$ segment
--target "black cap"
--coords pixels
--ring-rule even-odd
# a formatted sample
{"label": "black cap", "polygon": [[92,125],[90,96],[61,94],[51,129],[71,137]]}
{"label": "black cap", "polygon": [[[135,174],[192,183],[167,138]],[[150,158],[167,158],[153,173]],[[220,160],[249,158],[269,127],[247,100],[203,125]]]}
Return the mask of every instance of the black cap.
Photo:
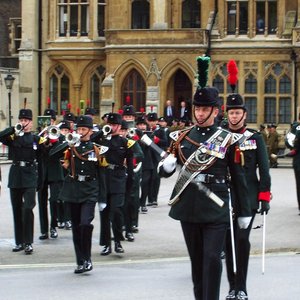
{"label": "black cap", "polygon": [[148,113],[147,118],[148,121],[157,121],[158,119],[157,113],[153,112],[149,112],[151,113]]}
{"label": "black cap", "polygon": [[219,106],[219,94],[217,89],[213,87],[205,87],[203,88],[197,88],[197,89],[194,95],[193,101],[193,105],[198,106],[211,106],[215,107]]}
{"label": "black cap", "polygon": [[123,107],[123,111],[122,115],[133,115],[134,117],[135,113],[135,109],[133,105],[126,105],[124,106]]}
{"label": "black cap", "polygon": [[109,113],[105,113],[101,118],[103,120],[108,117]]}
{"label": "black cap", "polygon": [[226,105],[226,111],[230,110],[231,109],[237,109],[242,108],[240,109],[246,110],[242,96],[239,94],[236,93],[228,95]]}
{"label": "black cap", "polygon": [[69,129],[70,130],[71,129],[70,124],[70,122],[68,121],[62,121],[60,127],[58,128],[63,129]]}
{"label": "black cap", "polygon": [[147,124],[147,122],[145,116],[139,116],[136,121],[136,125],[141,124]]}
{"label": "black cap", "polygon": [[93,126],[93,121],[91,117],[90,116],[82,115],[80,116],[78,116],[76,127],[77,125],[77,128],[80,127],[84,127],[91,128],[92,130]]}
{"label": "black cap", "polygon": [[95,109],[90,107],[86,107],[85,111],[85,115],[94,115],[92,116],[96,115],[96,110]]}
{"label": "black cap", "polygon": [[166,121],[164,117],[161,117],[157,120],[160,122],[166,122]]}
{"label": "black cap", "polygon": [[260,124],[260,129],[265,129],[266,128],[264,124]]}
{"label": "black cap", "polygon": [[56,120],[56,114],[54,110],[52,109],[46,109],[44,112],[44,116],[49,116],[52,118],[50,119]]}
{"label": "black cap", "polygon": [[63,119],[67,121],[70,121],[75,122],[76,120],[76,118],[74,114],[70,112],[68,112],[64,115]]}
{"label": "black cap", "polygon": [[19,117],[17,118],[21,119],[25,119],[32,120],[32,110],[30,109],[21,109],[19,112]]}
{"label": "black cap", "polygon": [[273,123],[269,126],[272,128],[277,128],[277,125]]}
{"label": "black cap", "polygon": [[124,120],[122,120],[121,129],[127,130],[129,127],[128,122],[127,122]]}
{"label": "black cap", "polygon": [[109,113],[107,119],[107,123],[113,124],[117,124],[121,125],[122,123],[122,116],[120,114],[116,113]]}

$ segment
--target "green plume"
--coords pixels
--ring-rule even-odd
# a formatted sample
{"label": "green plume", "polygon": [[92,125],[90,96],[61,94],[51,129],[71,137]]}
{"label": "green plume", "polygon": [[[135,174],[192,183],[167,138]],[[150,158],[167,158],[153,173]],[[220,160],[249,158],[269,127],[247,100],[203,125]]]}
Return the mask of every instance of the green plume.
{"label": "green plume", "polygon": [[200,56],[198,57],[197,57],[198,75],[198,84],[201,89],[207,85],[208,77],[208,70],[210,61],[210,57],[208,56]]}

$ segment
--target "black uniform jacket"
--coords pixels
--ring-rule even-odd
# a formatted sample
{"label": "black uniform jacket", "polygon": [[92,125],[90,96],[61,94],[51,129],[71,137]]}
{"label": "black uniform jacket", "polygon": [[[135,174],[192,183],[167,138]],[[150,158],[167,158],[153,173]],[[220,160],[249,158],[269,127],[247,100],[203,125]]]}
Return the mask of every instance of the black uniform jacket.
{"label": "black uniform jacket", "polygon": [[295,152],[295,156],[293,158],[293,166],[294,170],[299,172],[300,171],[300,123],[295,127],[299,129],[296,129],[295,133],[294,148]]}
{"label": "black uniform jacket", "polygon": [[[105,197],[106,190],[104,174],[103,168],[99,167],[99,162],[94,144],[90,141],[85,142],[81,142],[78,147],[70,148],[65,152],[65,161],[67,161],[69,165],[68,169],[68,173],[64,180],[63,186],[59,196],[59,199],[67,202],[80,203],[88,201],[102,202],[106,203],[106,195]],[[87,178],[81,181],[80,176]]]}
{"label": "black uniform jacket", "polygon": [[[5,145],[9,146],[9,150],[10,158],[12,161],[12,165],[10,169],[8,181],[8,188],[36,188],[38,175],[37,170],[37,166],[40,154],[43,150],[43,145],[44,139],[38,136],[31,133],[26,133],[22,136],[16,136],[14,133],[15,131],[13,127],[9,127],[11,128],[6,129],[0,133],[0,141]],[[20,165],[20,162],[26,165]]]}
{"label": "black uniform jacket", "polygon": [[105,154],[105,158],[107,163],[106,170],[106,174],[107,192],[111,194],[124,194],[126,187],[126,183],[131,185],[133,181],[133,149],[132,147],[134,143],[133,141],[130,141],[118,135],[114,135],[108,140],[103,139],[102,144],[110,148]]}
{"label": "black uniform jacket", "polygon": [[[228,183],[203,183],[207,188],[221,198],[224,202],[222,208],[205,195],[204,192],[198,188],[197,184],[190,182],[179,197],[179,201],[172,206],[169,215],[173,218],[182,221],[196,223],[229,223],[229,198]],[[223,159],[219,158],[208,168],[201,174],[209,174],[215,176],[215,178],[226,178],[230,174],[232,187],[236,191],[237,203],[242,216],[251,216],[251,211],[249,201],[247,195],[247,190],[245,174],[244,170],[240,164],[234,163],[234,149],[231,145]],[[202,127],[194,126],[187,135],[192,141],[198,144],[203,143],[215,132],[217,131],[217,127],[214,125],[210,127]],[[186,160],[199,147],[185,138],[178,144]],[[185,162],[178,160],[181,165]]]}

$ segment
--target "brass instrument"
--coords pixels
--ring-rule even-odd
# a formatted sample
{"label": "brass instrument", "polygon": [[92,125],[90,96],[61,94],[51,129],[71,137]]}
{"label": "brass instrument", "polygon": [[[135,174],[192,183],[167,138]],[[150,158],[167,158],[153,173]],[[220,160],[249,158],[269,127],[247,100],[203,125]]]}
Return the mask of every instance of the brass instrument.
{"label": "brass instrument", "polygon": [[18,136],[23,136],[24,134],[23,128],[24,130],[24,128],[22,124],[21,123],[17,123],[14,127],[15,131],[15,135]]}
{"label": "brass instrument", "polygon": [[75,146],[80,143],[80,139],[81,135],[77,133],[68,133],[69,134],[66,134],[65,138],[66,142],[70,145],[68,146]]}
{"label": "brass instrument", "polygon": [[60,130],[59,126],[54,125],[50,125],[52,126],[49,126],[47,130],[48,134],[47,137],[50,139],[58,139],[61,133],[60,134]]}
{"label": "brass instrument", "polygon": [[129,129],[127,134],[128,138],[133,138],[136,134],[136,128],[131,128]]}
{"label": "brass instrument", "polygon": [[108,140],[112,139],[111,138],[112,127],[111,126],[107,124],[108,125],[104,125],[102,129],[103,135],[104,138]]}

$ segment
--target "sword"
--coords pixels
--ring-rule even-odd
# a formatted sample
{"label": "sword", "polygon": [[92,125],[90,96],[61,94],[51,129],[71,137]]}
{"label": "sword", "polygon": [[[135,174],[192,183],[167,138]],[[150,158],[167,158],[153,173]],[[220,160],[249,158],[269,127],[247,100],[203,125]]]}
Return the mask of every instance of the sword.
{"label": "sword", "polygon": [[195,183],[198,185],[199,189],[203,191],[206,195],[208,197],[218,205],[218,206],[223,207],[224,203],[225,202],[214,193],[204,185],[200,182]]}
{"label": "sword", "polygon": [[233,210],[231,200],[231,196],[230,189],[228,189],[229,195],[229,211],[230,223],[231,241],[232,252],[233,266],[233,271],[235,275],[237,270],[236,263],[236,259],[235,246],[234,233],[233,220],[233,216],[232,214]]}
{"label": "sword", "polygon": [[265,244],[266,228],[266,212],[263,212],[263,233],[262,250],[262,274],[264,274],[265,268]]}

